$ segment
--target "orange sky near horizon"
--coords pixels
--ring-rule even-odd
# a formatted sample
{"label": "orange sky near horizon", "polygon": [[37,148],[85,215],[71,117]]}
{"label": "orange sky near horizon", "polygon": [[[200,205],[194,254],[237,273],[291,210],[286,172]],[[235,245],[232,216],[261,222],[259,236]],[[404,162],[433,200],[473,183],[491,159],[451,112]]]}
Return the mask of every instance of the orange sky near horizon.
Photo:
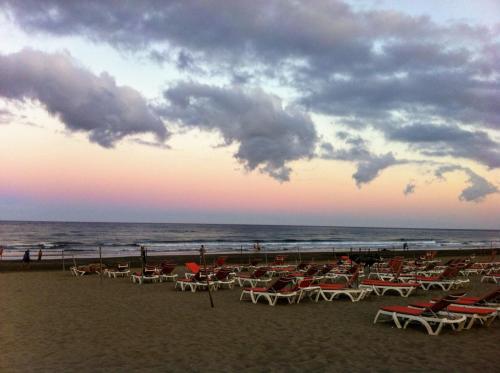
{"label": "orange sky near horizon", "polygon": [[[232,157],[236,147],[213,147],[220,142],[216,136],[194,131],[174,136],[169,142],[171,149],[164,149],[137,144],[124,140],[113,149],[106,149],[88,142],[84,135],[66,134],[53,118],[42,118],[44,129],[20,124],[0,126],[2,171],[1,194],[47,202],[61,201],[136,207],[155,209],[179,209],[246,213],[311,215],[325,218],[325,225],[331,224],[329,216],[347,214],[377,221],[377,217],[403,216],[407,215],[425,221],[444,219],[448,216],[467,215],[469,220],[475,219],[483,225],[492,227],[496,218],[500,215],[500,198],[498,194],[490,195],[483,203],[459,202],[458,197],[466,184],[467,177],[459,171],[449,174],[446,182],[436,180],[431,174],[425,175],[415,166],[396,166],[382,172],[380,176],[368,184],[358,188],[351,177],[356,168],[349,162],[322,160],[292,162],[293,171],[291,182],[280,183],[256,171],[248,172]],[[417,179],[415,193],[405,197],[403,190],[408,180]]]}

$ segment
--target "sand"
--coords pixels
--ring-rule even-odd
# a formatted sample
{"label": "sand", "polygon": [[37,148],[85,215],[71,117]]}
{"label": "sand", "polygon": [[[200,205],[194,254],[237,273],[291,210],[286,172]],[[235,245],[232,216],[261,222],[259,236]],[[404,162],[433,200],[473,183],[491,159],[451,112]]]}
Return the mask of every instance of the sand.
{"label": "sand", "polygon": [[[312,302],[290,305],[280,304],[275,307],[239,301],[240,289],[220,290],[214,294],[215,310],[209,307],[208,293],[176,292],[172,283],[134,285],[127,279],[100,279],[96,274],[75,279],[68,271],[25,271],[0,273],[0,372],[62,371],[192,371],[196,372],[245,371],[253,372],[310,371],[326,372],[337,371],[382,371],[387,372],[412,371],[428,371],[495,372],[500,364],[500,320],[496,320],[489,328],[478,327],[458,333],[447,329],[438,337],[427,335],[421,326],[399,331],[390,324],[371,324],[379,305],[400,304],[440,295],[440,291],[422,292],[407,299],[395,296],[372,297],[356,304],[346,300]],[[469,294],[481,294],[493,288],[493,284],[481,284],[476,278],[470,286]]]}

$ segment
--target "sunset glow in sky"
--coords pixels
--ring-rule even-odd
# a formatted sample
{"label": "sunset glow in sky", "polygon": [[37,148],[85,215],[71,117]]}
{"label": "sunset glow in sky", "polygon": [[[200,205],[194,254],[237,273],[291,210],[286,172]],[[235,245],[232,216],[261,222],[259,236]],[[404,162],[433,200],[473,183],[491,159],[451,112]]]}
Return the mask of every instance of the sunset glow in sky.
{"label": "sunset glow in sky", "polygon": [[279,1],[159,2],[87,2],[0,0],[0,220],[45,220],[285,224],[411,227],[500,228],[500,7],[495,0],[469,1]]}

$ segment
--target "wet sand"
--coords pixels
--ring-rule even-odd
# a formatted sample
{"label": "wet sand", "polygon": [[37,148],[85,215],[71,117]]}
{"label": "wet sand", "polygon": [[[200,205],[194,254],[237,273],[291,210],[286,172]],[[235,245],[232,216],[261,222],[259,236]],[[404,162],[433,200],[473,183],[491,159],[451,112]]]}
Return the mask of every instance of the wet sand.
{"label": "wet sand", "polygon": [[[315,303],[306,301],[297,305],[279,304],[275,307],[239,301],[240,289],[220,290],[214,293],[215,309],[209,307],[208,293],[175,292],[173,283],[135,285],[128,279],[100,279],[96,274],[75,279],[68,271],[25,271],[0,273],[0,372],[62,371],[197,371],[201,372],[240,371],[262,372],[307,371],[329,372],[333,371],[436,372],[450,371],[473,372],[495,372],[500,364],[500,320],[496,319],[490,328],[477,327],[459,333],[446,329],[437,337],[427,335],[423,328],[417,326],[401,331],[390,324],[371,324],[379,305],[402,304],[441,295],[441,291],[421,292],[407,299],[395,296],[371,297],[358,303],[342,300]],[[482,284],[475,278],[469,288],[469,294],[481,294],[493,288],[493,284]]]}

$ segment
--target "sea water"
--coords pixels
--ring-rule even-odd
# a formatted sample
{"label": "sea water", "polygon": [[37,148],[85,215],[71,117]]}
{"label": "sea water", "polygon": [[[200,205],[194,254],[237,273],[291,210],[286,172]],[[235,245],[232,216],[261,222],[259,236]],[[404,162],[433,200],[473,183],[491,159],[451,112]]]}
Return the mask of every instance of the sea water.
{"label": "sea water", "polygon": [[486,248],[500,246],[500,230],[415,229],[317,226],[255,225],[211,224],[143,223],[116,223],[0,221],[0,246],[4,246],[3,259],[19,260],[26,249],[30,249],[32,258],[35,258],[39,247],[43,246],[44,259],[61,257],[63,249],[67,256],[84,257],[97,257],[100,246],[104,257],[133,256],[139,255],[139,246],[144,245],[148,250],[148,255],[185,254],[193,254],[198,252],[199,247],[203,244],[209,253],[229,253],[248,252],[253,250],[253,245],[258,242],[262,252],[311,251],[328,251],[346,249],[401,249],[406,241],[410,250],[435,249],[439,250],[463,248]]}

